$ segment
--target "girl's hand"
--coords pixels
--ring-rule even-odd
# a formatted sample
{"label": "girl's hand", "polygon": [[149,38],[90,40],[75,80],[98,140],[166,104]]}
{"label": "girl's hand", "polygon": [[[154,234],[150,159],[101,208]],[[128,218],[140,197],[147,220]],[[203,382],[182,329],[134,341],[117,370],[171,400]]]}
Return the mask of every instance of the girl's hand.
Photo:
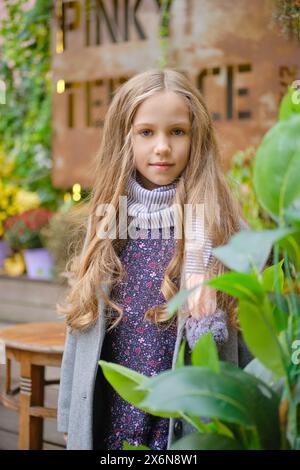
{"label": "girl's hand", "polygon": [[[216,292],[213,288],[206,286],[202,285],[189,295],[187,301],[188,309],[192,317],[198,319],[202,318],[206,314],[213,314],[216,310],[217,307],[216,302]],[[199,274],[191,273],[186,275],[186,288],[190,289],[199,284],[204,282],[208,278],[203,274]]]}
{"label": "girl's hand", "polygon": [[63,436],[66,443],[67,443],[68,433],[64,433]]}

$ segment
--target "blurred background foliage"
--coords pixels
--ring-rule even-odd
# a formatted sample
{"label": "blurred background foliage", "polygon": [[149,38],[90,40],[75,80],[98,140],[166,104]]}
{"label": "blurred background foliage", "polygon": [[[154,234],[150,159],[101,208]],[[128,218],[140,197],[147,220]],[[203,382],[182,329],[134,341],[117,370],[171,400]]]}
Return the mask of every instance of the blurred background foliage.
{"label": "blurred background foliage", "polygon": [[51,181],[51,138],[52,134],[51,119],[50,23],[52,0],[37,0],[31,8],[26,9],[27,0],[17,0],[13,2],[5,0],[5,7],[8,15],[0,23],[0,35],[3,39],[0,60],[0,75],[6,86],[6,102],[4,110],[1,114],[0,127],[0,156],[10,168],[7,178],[9,182],[29,191],[37,192],[41,205],[55,210],[63,201],[63,192],[53,187]]}
{"label": "blurred background foliage", "polygon": [[283,35],[290,39],[294,37],[298,38],[300,41],[300,0],[275,0],[274,19],[278,24]]}

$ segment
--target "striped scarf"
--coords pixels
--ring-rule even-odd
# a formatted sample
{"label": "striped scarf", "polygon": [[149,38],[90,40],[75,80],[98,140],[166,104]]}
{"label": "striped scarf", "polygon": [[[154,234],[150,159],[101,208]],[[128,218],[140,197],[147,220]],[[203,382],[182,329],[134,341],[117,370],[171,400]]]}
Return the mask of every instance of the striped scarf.
{"label": "striped scarf", "polygon": [[[128,215],[134,219],[134,226],[143,229],[151,229],[151,237],[155,229],[171,227],[175,227],[175,212],[173,206],[178,178],[173,183],[150,190],[145,188],[132,175],[128,181],[127,198],[127,203]],[[192,234],[197,234],[197,239],[189,239],[185,244],[185,273],[192,273],[201,274],[205,272],[211,257],[211,240],[205,239],[202,224],[195,216],[192,220]]]}
{"label": "striped scarf", "polygon": [[131,176],[128,183],[128,198],[127,202],[128,206],[128,215],[134,218],[135,225],[141,228],[155,228],[174,227],[174,213],[172,205],[176,192],[176,182],[150,190],[143,187],[135,178]]}

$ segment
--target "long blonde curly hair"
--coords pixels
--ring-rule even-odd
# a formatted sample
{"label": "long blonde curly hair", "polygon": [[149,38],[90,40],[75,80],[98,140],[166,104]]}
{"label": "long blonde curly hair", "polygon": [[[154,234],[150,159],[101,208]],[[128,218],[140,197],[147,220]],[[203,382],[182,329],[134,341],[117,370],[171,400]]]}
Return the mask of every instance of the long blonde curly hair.
{"label": "long blonde curly hair", "polygon": [[[135,171],[132,146],[132,124],[139,105],[158,92],[172,91],[184,98],[188,106],[192,122],[190,153],[188,163],[178,180],[174,202],[181,208],[186,204],[204,203],[204,220],[214,246],[226,244],[229,239],[240,227],[240,209],[228,186],[221,167],[220,156],[211,119],[201,94],[185,75],[173,69],[151,69],[133,77],[119,87],[115,92],[105,118],[101,144],[95,159],[93,188],[86,207],[89,220],[89,227],[83,248],[68,261],[66,271],[72,281],[65,305],[57,305],[58,312],[65,315],[67,326],[81,331],[91,327],[98,318],[98,296],[102,297],[109,308],[117,313],[117,318],[112,324],[112,328],[116,327],[123,315],[123,308],[111,300],[106,293],[105,285],[111,286],[121,281],[126,273],[118,255],[124,240],[98,239],[96,226],[100,219],[96,217],[97,206],[104,204],[112,204],[116,211],[118,228],[119,196],[126,195],[128,179]],[[167,303],[179,290],[173,280],[180,277],[184,254],[184,231],[182,226],[183,237],[177,240],[174,254],[165,271],[161,291]],[[168,314],[165,304],[154,306],[145,313],[145,318],[158,324],[167,321]],[[235,316],[235,303],[232,298],[218,291],[217,298],[218,307],[226,309],[233,324]],[[223,264],[215,258],[213,265],[214,273],[220,274],[227,270]]]}

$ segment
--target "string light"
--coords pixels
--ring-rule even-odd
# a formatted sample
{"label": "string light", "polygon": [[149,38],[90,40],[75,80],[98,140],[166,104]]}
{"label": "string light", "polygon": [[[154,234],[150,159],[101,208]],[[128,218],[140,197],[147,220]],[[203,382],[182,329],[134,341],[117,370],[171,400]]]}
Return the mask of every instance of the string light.
{"label": "string light", "polygon": [[75,183],[72,188],[73,193],[72,196],[73,200],[77,202],[78,201],[81,199],[81,185],[79,183]]}
{"label": "string light", "polygon": [[56,34],[56,53],[58,54],[62,54],[64,52],[63,39],[63,31],[59,30]]}
{"label": "string light", "polygon": [[64,93],[65,89],[65,81],[62,79],[61,79],[57,81],[57,93],[61,94]]}
{"label": "string light", "polygon": [[[64,51],[64,33],[60,25],[59,28],[56,34],[56,53],[59,54],[63,53]],[[61,24],[61,20],[63,15],[63,2],[64,1],[60,0],[57,3],[57,16],[59,24]]]}

